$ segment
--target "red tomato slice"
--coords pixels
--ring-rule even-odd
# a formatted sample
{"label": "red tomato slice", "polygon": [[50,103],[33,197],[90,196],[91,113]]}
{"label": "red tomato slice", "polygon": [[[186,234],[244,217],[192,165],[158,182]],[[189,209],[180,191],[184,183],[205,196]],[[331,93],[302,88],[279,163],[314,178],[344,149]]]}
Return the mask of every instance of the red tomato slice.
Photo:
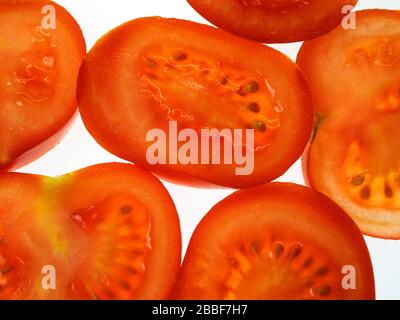
{"label": "red tomato slice", "polygon": [[71,15],[63,8],[51,1],[34,0],[2,0],[0,4],[0,77],[1,84],[0,97],[0,169],[7,169],[19,167],[26,164],[45,153],[61,139],[67,128],[77,108],[76,93],[77,80],[79,69],[86,51],[84,39],[78,25]]}
{"label": "red tomato slice", "polygon": [[321,38],[305,43],[298,57],[298,62],[308,76],[315,100],[319,120],[314,139],[304,160],[304,170],[311,186],[326,194],[346,210],[354,219],[365,234],[385,238],[400,239],[400,147],[399,132],[400,108],[400,12],[385,10],[369,10],[357,12],[357,28],[353,30],[344,30],[340,28]]}
{"label": "red tomato slice", "polygon": [[[100,164],[61,177],[53,178],[25,174],[7,173],[0,174],[0,299],[166,299],[174,283],[180,265],[181,249],[180,227],[175,207],[166,190],[156,178],[132,165],[124,164]],[[45,290],[43,286],[44,277],[43,270],[47,265],[55,269],[55,289]]]}
{"label": "red tomato slice", "polygon": [[300,41],[306,40],[318,37],[334,29],[350,11],[345,6],[355,6],[358,1],[354,0],[248,0],[188,0],[194,9],[210,22],[225,30],[241,36],[263,42],[272,43],[282,43]]}
{"label": "red tomato slice", "polygon": [[309,188],[292,184],[274,183],[255,188],[238,191],[216,205],[206,216],[194,232],[173,295],[179,299],[240,299],[244,300],[265,299],[374,299],[375,295],[373,270],[367,248],[359,229],[347,214],[327,197]]}
{"label": "red tomato slice", "polygon": [[[211,27],[183,20],[156,18],[136,19],[119,27],[108,34],[98,42],[85,59],[80,75],[78,95],[81,114],[86,127],[99,144],[114,154],[154,172],[173,181],[195,184],[200,181],[230,187],[247,187],[275,179],[284,173],[300,156],[311,134],[313,119],[312,100],[306,83],[298,67],[285,56],[274,50],[258,43],[248,41]],[[242,146],[254,153],[254,171],[247,175],[237,175],[237,163],[205,164],[199,159],[204,149],[198,148],[197,163],[168,162],[163,164],[149,164],[145,155],[154,142],[145,140],[147,133],[156,128],[162,129],[167,138],[164,144],[170,159],[178,157],[179,151],[170,150],[169,121],[176,121],[178,131],[191,128],[200,138],[202,129],[230,130],[239,129],[255,129],[254,148],[244,142]],[[187,142],[178,142],[178,150]],[[217,152],[223,160],[223,148]]]}

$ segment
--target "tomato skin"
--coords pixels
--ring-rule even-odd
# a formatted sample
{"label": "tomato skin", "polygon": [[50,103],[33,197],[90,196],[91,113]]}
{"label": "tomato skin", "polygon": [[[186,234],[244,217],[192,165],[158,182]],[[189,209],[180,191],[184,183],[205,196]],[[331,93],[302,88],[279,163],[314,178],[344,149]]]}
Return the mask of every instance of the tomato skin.
{"label": "tomato skin", "polygon": [[[3,39],[0,48],[0,56],[9,63],[0,66],[0,75],[9,87],[5,88],[0,96],[0,112],[2,119],[0,126],[0,171],[15,170],[37,159],[46,153],[61,141],[72,123],[77,112],[76,89],[78,73],[86,51],[86,47],[82,32],[79,26],[72,16],[62,7],[55,2],[43,0],[12,1],[6,0],[0,3],[2,21],[11,21],[15,24],[14,33],[11,40],[7,29],[11,22],[0,24],[0,29]],[[45,6],[51,6],[55,11],[56,26],[54,30],[45,31],[42,26],[43,19],[48,11],[44,11]],[[9,109],[12,102],[17,104],[15,109]],[[45,80],[43,72],[48,72],[48,76]],[[10,40],[15,42],[11,48],[9,44]],[[31,40],[27,32],[31,32]],[[25,71],[24,63],[28,64]],[[15,75],[10,79],[10,73]]]}
{"label": "tomato skin", "polygon": [[[264,239],[267,244],[277,242],[287,243],[288,240],[303,244],[303,252],[307,252],[307,247],[313,245],[317,248],[314,252],[313,261],[318,261],[318,256],[326,254],[337,264],[338,268],[331,267],[330,273],[337,273],[336,281],[341,282],[341,265],[353,265],[357,271],[357,290],[339,290],[330,299],[375,299],[374,279],[372,266],[367,247],[358,227],[342,209],[327,197],[310,188],[286,183],[272,183],[261,186],[238,191],[214,206],[197,227],[190,241],[174,292],[174,297],[182,300],[203,299],[276,299],[299,299],[291,290],[284,291],[287,282],[280,283],[270,295],[253,297],[250,293],[262,291],[258,283],[265,283],[265,288],[279,278],[279,274],[262,272],[255,282],[238,284],[239,280],[258,269],[261,259],[267,259],[267,264],[274,264],[270,257],[273,251],[266,252],[260,241]],[[231,267],[237,268],[237,261],[240,261],[240,276],[236,272],[233,284],[237,288],[249,287],[247,296],[234,291],[237,297],[222,295],[220,291],[233,283],[224,283],[232,271]],[[257,253],[256,264],[252,259],[247,247],[248,243]],[[236,257],[233,248],[237,248],[241,258],[234,262],[232,257]],[[300,254],[294,259],[303,259]],[[285,265],[287,269],[291,269],[291,265]],[[305,299],[314,299],[319,297],[309,297]],[[341,283],[335,283],[341,289]]]}
{"label": "tomato skin", "polygon": [[[311,134],[313,119],[313,108],[311,95],[301,72],[287,57],[272,49],[257,43],[240,38],[220,30],[188,21],[154,17],[138,19],[127,23],[115,29],[106,35],[95,45],[86,58],[80,73],[78,91],[79,108],[86,127],[99,144],[112,153],[171,181],[184,184],[208,187],[214,185],[227,187],[242,188],[261,184],[281,176],[300,156]],[[284,109],[280,119],[281,124],[269,146],[255,154],[254,172],[245,176],[238,176],[234,170],[238,167],[234,165],[159,164],[150,166],[145,156],[146,152],[151,143],[146,140],[146,133],[158,127],[168,133],[168,121],[164,115],[160,115],[158,110],[160,103],[143,88],[146,84],[143,79],[143,72],[140,65],[143,52],[147,47],[156,48],[172,45],[178,40],[179,47],[187,51],[188,55],[202,53],[205,60],[227,61],[243,73],[256,74],[270,81]],[[213,95],[203,90],[198,92],[188,88],[188,93],[199,95],[196,99],[185,97],[180,91],[173,96],[184,96],[182,105],[174,105],[170,108],[185,108],[194,115],[195,121],[193,126],[205,127],[202,123],[196,124],[197,119],[216,111],[218,117],[225,116],[227,101],[217,96],[218,101],[209,101]],[[235,123],[231,126],[228,121],[225,128],[244,129]],[[190,124],[178,121],[179,128],[188,128]],[[240,111],[228,111],[226,117],[233,117]],[[209,106],[199,111],[201,103],[207,102]],[[167,88],[175,83],[166,81],[163,85]],[[248,52],[253,52],[252,59],[248,60]],[[136,58],[128,60],[129,55]]]}
{"label": "tomato skin", "polygon": [[[385,187],[374,188],[374,176],[388,177],[393,163],[399,162],[397,155],[400,149],[396,138],[397,124],[400,114],[397,108],[390,105],[390,94],[396,91],[400,72],[398,61],[400,52],[397,29],[400,25],[400,16],[397,11],[376,9],[355,12],[357,19],[357,30],[345,30],[339,28],[320,38],[304,43],[299,53],[297,61],[308,79],[314,96],[316,110],[319,119],[314,138],[305,151],[303,157],[303,174],[308,185],[327,195],[342,207],[356,222],[364,234],[375,237],[387,239],[400,239],[400,218],[398,206],[389,206],[388,201],[394,201],[398,196],[389,193],[384,202],[376,198],[381,195],[385,198]],[[363,177],[352,173],[352,177],[347,172],[356,168],[355,164],[348,165],[350,151],[355,142],[360,143],[361,147],[359,157],[366,173],[371,172],[371,182],[365,181]],[[366,194],[367,199],[362,199],[363,189],[369,182],[372,189]],[[351,182],[358,177],[363,179],[358,182]],[[375,196],[375,192],[381,193]]]}
{"label": "tomato skin", "polygon": [[[342,8],[347,5],[354,6],[357,4],[358,0],[342,0],[308,1],[309,6],[297,7],[289,7],[277,8],[273,8],[272,1],[258,1],[265,4],[256,6],[251,4],[252,1],[228,0],[215,1],[211,0],[188,0],[189,4],[200,14],[206,19],[217,26],[225,30],[246,38],[262,42],[271,43],[283,43],[300,41],[312,39],[327,33],[335,28],[342,20],[347,13],[342,13]],[[294,0],[292,6],[297,5]],[[247,6],[244,2],[248,2]]]}
{"label": "tomato skin", "polygon": [[[12,271],[3,275],[7,281],[7,285],[0,292],[0,299],[82,299],[87,300],[97,296],[103,299],[167,299],[174,284],[181,263],[181,237],[178,217],[172,199],[159,181],[148,173],[130,164],[109,163],[92,166],[57,178],[15,173],[0,173],[0,231],[2,235],[0,266],[0,271],[4,268],[2,264],[4,259],[11,261]],[[117,242],[117,247],[111,246],[113,239],[118,239],[119,233],[114,233],[112,226],[116,219],[109,220],[99,229],[95,229],[96,224],[102,223],[114,204],[121,205],[130,200],[130,195],[138,199],[137,204],[132,208],[135,219],[139,217],[140,205],[149,215],[149,233],[145,236],[152,246],[147,257],[142,261],[145,267],[137,287],[130,289],[116,287],[113,278],[121,263],[126,264],[135,263],[137,252],[120,261],[117,248],[124,248],[135,239],[124,237],[125,241]],[[57,271],[57,290],[42,291],[37,287],[29,284],[40,282],[42,275],[39,269],[45,264],[55,266]],[[101,274],[110,274],[109,286],[93,277],[99,270],[98,263],[102,266]],[[117,280],[132,283],[134,275],[127,273],[122,269],[121,274],[117,274]],[[105,212],[100,211],[107,198],[112,200],[105,207]],[[112,296],[103,296],[103,285],[105,292],[114,291]],[[142,224],[139,220],[137,229],[131,229],[138,234]],[[88,291],[87,286],[95,289],[96,295]],[[124,231],[129,225],[124,223],[120,230]],[[95,217],[101,217],[101,220],[90,220]],[[111,238],[105,236],[111,231]],[[112,260],[108,258],[111,249]],[[124,216],[131,213],[125,210]],[[87,215],[90,210],[97,210]],[[104,266],[102,261],[108,261]],[[25,260],[25,264],[18,263]]]}

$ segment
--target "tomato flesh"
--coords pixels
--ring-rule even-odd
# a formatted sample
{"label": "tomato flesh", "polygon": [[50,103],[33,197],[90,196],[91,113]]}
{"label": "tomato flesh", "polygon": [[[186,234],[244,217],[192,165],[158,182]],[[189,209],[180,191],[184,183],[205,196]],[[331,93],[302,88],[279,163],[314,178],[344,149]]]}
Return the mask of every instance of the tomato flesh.
{"label": "tomato flesh", "polygon": [[[0,69],[1,92],[0,97],[0,169],[16,168],[26,164],[45,153],[61,139],[77,109],[76,94],[76,86],[79,69],[86,51],[84,38],[78,25],[65,9],[53,2],[41,0],[37,1],[19,1],[1,1],[0,6]],[[55,16],[55,29],[48,29],[44,23],[45,17],[42,11],[46,6],[53,8]]]}
{"label": "tomato flesh", "polygon": [[342,20],[349,12],[345,6],[355,6],[358,0],[327,0],[323,1],[315,0],[224,0],[217,1],[209,0],[188,0],[189,4],[205,18],[217,26],[235,34],[251,39],[263,42],[272,43],[282,43],[300,41],[315,38],[329,32],[342,22]]}
{"label": "tomato flesh", "polygon": [[[255,128],[255,147],[260,149],[265,148],[275,135],[274,133],[281,125],[280,113],[283,111],[270,84],[266,83],[266,79],[254,72],[245,73],[239,64],[235,64],[226,60],[222,60],[215,56],[210,57],[208,53],[199,51],[194,48],[180,48],[179,44],[164,43],[163,47],[157,46],[143,49],[144,63],[143,68],[146,82],[160,106],[159,113],[162,117],[177,121],[186,128],[200,129],[205,128],[212,128],[223,129],[227,127],[238,128]],[[201,99],[197,103],[188,105],[187,101],[197,98]],[[202,90],[202,97],[192,91]],[[219,105],[219,108],[211,109],[210,105]]]}
{"label": "tomato flesh", "polygon": [[[192,237],[173,295],[179,299],[225,299],[229,300],[288,299],[323,299],[374,299],[374,280],[371,262],[367,248],[359,229],[343,210],[325,196],[311,189],[291,184],[274,183],[255,188],[238,191],[215,206],[200,223]],[[356,289],[350,290],[343,285],[343,270],[350,265],[356,272]],[[217,234],[211,230],[219,230]]]}
{"label": "tomato flesh", "polygon": [[299,54],[298,61],[310,81],[311,88],[315,97],[316,110],[321,120],[314,139],[305,158],[304,166],[310,185],[332,198],[346,210],[356,221],[364,233],[374,236],[386,238],[400,238],[400,232],[400,149],[400,143],[398,138],[398,124],[400,120],[400,16],[398,12],[386,10],[369,10],[356,12],[357,30],[344,30],[339,28],[327,36],[305,43]]}
{"label": "tomato flesh", "polygon": [[[156,179],[131,165],[115,164],[101,164],[62,177],[54,178],[21,174],[0,174],[0,220],[0,299],[167,299],[180,264],[180,232],[178,218],[172,201],[163,187]],[[55,288],[50,290],[43,287],[43,269],[46,265],[55,269]]]}
{"label": "tomato flesh", "polygon": [[[79,81],[79,103],[83,120],[88,130],[103,147],[117,155],[173,181],[194,184],[208,183],[232,187],[243,187],[262,183],[274,179],[287,170],[299,156],[311,133],[312,121],[312,102],[305,82],[297,67],[284,56],[272,49],[234,36],[211,27],[181,20],[157,18],[142,18],[130,22],[112,31],[96,44],[84,62]],[[238,176],[233,163],[171,163],[150,165],[146,158],[146,152],[152,143],[146,140],[146,134],[153,129],[161,129],[167,134],[166,149],[169,150],[170,138],[168,123],[176,120],[178,130],[191,129],[200,137],[202,129],[254,130],[254,146],[248,146],[244,140],[241,145],[254,153],[254,172],[245,176]],[[196,149],[199,155],[204,151],[199,145]],[[223,150],[217,150],[222,160],[224,156]],[[177,153],[171,152],[170,157],[177,158]],[[179,141],[178,148],[185,142]]]}

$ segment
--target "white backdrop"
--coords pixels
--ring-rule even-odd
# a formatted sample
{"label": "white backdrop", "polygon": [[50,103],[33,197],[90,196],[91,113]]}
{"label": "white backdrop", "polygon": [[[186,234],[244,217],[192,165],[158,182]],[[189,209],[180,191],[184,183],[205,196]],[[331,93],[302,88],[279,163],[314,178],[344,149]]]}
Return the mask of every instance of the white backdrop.
{"label": "white backdrop", "polygon": [[[55,0],[70,11],[82,28],[89,50],[104,33],[125,22],[139,17],[159,15],[159,16],[181,18],[199,22],[207,23],[202,17],[195,12],[185,0],[79,0]],[[35,162],[18,171],[48,175],[59,175],[97,163],[117,161],[121,161],[98,146],[85,129],[79,118],[74,124],[71,130],[62,142],[50,152]],[[382,299],[400,299],[400,241],[381,240],[365,237],[372,257],[374,267],[377,290],[377,298]],[[228,190],[207,190],[184,187],[165,183],[176,204],[180,216],[182,229],[184,250],[196,225],[208,210],[216,203],[232,192]],[[400,9],[400,0],[359,0],[358,9],[371,8]],[[278,180],[303,184],[300,162],[298,162],[283,176]],[[274,47],[284,52],[295,60],[300,44],[295,44],[274,45]]]}

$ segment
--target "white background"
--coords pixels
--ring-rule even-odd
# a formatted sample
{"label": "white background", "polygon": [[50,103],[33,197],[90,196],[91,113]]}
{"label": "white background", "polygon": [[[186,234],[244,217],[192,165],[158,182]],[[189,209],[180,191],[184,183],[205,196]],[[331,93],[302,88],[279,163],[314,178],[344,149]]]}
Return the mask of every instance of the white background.
{"label": "white background", "polygon": [[[159,15],[159,16],[181,18],[206,23],[208,23],[200,16],[183,0],[85,0],[81,1],[57,0],[59,4],[63,5],[73,15],[80,25],[86,38],[88,49],[105,33],[115,27],[125,22],[139,17]],[[48,175],[59,175],[98,163],[117,161],[122,161],[108,153],[98,146],[85,129],[80,119],[78,119],[65,139],[49,153],[20,171]],[[374,265],[377,293],[378,299],[400,299],[400,241],[380,240],[366,237]],[[176,204],[181,220],[184,250],[197,223],[212,206],[232,192],[228,190],[207,190],[184,187],[165,183]],[[359,0],[358,9],[365,8],[371,8],[400,9],[400,0]],[[278,180],[304,184],[299,161],[283,176]],[[283,45],[274,45],[274,47],[286,53],[294,60],[300,44],[287,44]]]}

